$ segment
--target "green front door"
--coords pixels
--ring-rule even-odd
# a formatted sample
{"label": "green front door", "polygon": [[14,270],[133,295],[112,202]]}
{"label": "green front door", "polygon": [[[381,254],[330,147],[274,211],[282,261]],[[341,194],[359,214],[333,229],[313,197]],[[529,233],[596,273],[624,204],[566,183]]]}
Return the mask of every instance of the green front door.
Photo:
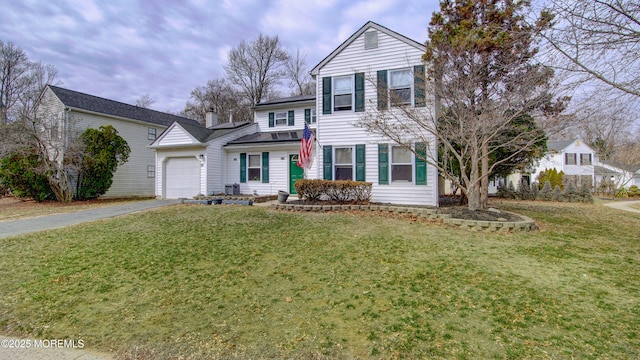
{"label": "green front door", "polygon": [[289,192],[291,194],[297,194],[294,185],[297,179],[304,179],[304,169],[297,166],[298,154],[290,154],[289,157],[289,179],[290,177]]}

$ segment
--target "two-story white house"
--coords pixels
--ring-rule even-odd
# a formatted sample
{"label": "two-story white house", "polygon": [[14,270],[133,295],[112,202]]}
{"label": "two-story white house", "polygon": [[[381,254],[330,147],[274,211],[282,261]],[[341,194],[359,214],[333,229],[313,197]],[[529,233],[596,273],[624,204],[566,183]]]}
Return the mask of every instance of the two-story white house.
{"label": "two-story white house", "polygon": [[197,121],[170,114],[123,103],[55,86],[48,85],[41,94],[35,116],[40,119],[47,136],[53,143],[60,145],[55,158],[62,159],[67,146],[87,128],[97,128],[101,126],[112,125],[128,144],[131,150],[128,161],[116,170],[111,187],[103,196],[108,197],[130,197],[134,196],[145,197],[155,195],[156,162],[156,152],[148,147],[170,124],[176,123],[197,127],[201,126]]}
{"label": "two-story white house", "polygon": [[[254,122],[241,125],[208,124],[207,129],[192,129],[176,124],[167,129],[151,146],[157,153],[156,195],[163,198],[184,197],[222,192],[228,184],[239,184],[240,193],[266,195],[284,191],[295,193],[293,185],[297,179],[357,180],[373,183],[372,201],[438,206],[437,171],[412,152],[384,138],[367,132],[364,128],[356,126],[370,106],[375,106],[394,111],[388,99],[392,95],[401,97],[404,106],[423,108],[434,116],[435,110],[433,95],[425,92],[426,75],[421,58],[425,51],[425,46],[373,22],[368,22],[320,62],[311,72],[318,86],[317,96],[303,96],[272,100],[254,106]],[[316,137],[312,166],[304,171],[296,165],[305,122]],[[410,146],[419,153],[434,152],[436,144],[432,141],[427,144],[418,142]],[[184,185],[186,174],[195,179]],[[222,135],[222,126],[232,126]]]}
{"label": "two-story white house", "polygon": [[579,139],[566,140],[550,142],[547,143],[548,150],[546,155],[536,164],[535,171],[532,173],[533,181],[537,182],[539,174],[547,169],[551,169],[555,168],[558,172],[564,172],[564,178],[573,181],[579,186],[585,183],[592,187],[594,183],[594,171],[595,151]]}

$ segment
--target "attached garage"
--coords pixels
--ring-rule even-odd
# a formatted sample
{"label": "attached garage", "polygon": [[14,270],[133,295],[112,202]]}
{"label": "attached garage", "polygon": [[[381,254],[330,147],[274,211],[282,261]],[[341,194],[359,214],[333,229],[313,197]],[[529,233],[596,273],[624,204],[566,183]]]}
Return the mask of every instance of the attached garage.
{"label": "attached garage", "polygon": [[194,156],[189,157],[171,157],[167,159],[164,168],[164,175],[166,173],[164,197],[169,199],[186,198],[191,198],[200,193],[200,178],[201,168],[200,161]]}

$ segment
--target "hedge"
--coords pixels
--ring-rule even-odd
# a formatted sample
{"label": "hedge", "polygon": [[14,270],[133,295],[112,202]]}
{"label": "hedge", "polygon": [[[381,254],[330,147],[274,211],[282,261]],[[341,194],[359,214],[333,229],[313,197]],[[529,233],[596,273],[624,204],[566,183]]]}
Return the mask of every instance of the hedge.
{"label": "hedge", "polygon": [[325,199],[339,203],[358,203],[365,204],[370,201],[372,189],[372,183],[368,182],[345,180],[339,180],[335,181],[327,180],[315,180],[299,179],[294,185],[299,198],[314,202]]}

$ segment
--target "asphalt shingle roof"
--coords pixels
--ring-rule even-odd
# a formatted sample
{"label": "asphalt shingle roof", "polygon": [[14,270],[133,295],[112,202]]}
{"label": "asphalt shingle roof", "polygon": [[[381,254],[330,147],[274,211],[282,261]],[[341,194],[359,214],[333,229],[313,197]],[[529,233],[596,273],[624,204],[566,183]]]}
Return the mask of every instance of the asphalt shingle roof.
{"label": "asphalt shingle roof", "polygon": [[194,126],[186,124],[180,123],[180,124],[185,130],[199,141],[199,142],[204,143],[224,135],[235,131],[242,127],[249,125],[252,122],[233,122],[231,123],[227,123],[219,124],[211,128],[206,128],[199,126]]}
{"label": "asphalt shingle roof", "polygon": [[161,112],[115,101],[55,86],[49,85],[49,87],[65,106],[78,109],[114,116],[136,120],[159,125],[168,126],[177,121],[181,124],[190,125],[196,127],[202,127],[198,121],[171,114]]}
{"label": "asphalt shingle roof", "polygon": [[549,142],[547,144],[548,149],[557,151],[558,152],[562,151],[564,149],[570,145],[574,142],[575,142],[575,139],[571,139],[569,140],[565,140]]}

